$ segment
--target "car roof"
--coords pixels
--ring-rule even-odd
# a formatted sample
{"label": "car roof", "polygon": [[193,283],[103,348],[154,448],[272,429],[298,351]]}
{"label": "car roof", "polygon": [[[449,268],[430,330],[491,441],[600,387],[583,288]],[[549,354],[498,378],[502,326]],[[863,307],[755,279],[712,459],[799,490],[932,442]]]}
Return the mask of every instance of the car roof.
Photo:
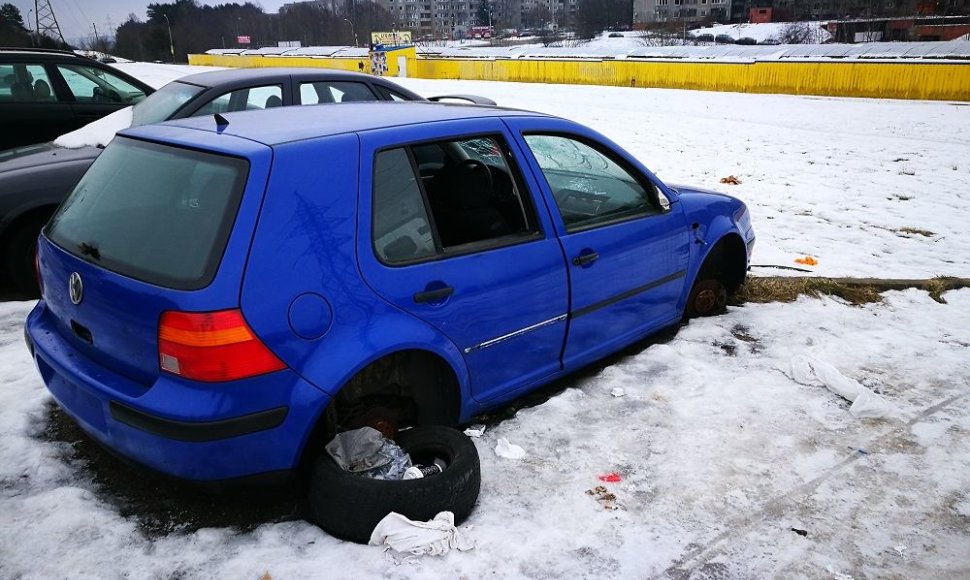
{"label": "car roof", "polygon": [[[220,132],[272,146],[284,143],[340,134],[378,129],[466,119],[524,116],[549,116],[545,114],[499,107],[427,102],[368,102],[332,105],[279,107],[268,110],[227,113],[221,116],[229,123]],[[215,116],[200,116],[166,122],[161,125],[218,133]],[[163,131],[153,131],[152,124],[126,130],[119,134],[151,139],[158,138]]]}
{"label": "car roof", "polygon": [[4,47],[0,49],[0,60],[8,62],[14,61],[15,62],[23,60],[26,57],[35,61],[81,61],[86,64],[93,63],[97,66],[104,67],[105,65],[96,59],[72,52],[55,49]]}
{"label": "car roof", "polygon": [[316,68],[282,67],[271,67],[269,68],[233,68],[197,73],[181,77],[176,81],[207,87],[219,86],[232,83],[255,81],[262,81],[292,77],[298,80],[303,79],[318,79],[366,82],[382,82],[377,78],[366,74],[332,69]]}
{"label": "car roof", "polygon": [[52,49],[19,47],[0,47],[0,55],[24,54],[68,57],[77,58],[87,58],[74,52],[56,49]]}

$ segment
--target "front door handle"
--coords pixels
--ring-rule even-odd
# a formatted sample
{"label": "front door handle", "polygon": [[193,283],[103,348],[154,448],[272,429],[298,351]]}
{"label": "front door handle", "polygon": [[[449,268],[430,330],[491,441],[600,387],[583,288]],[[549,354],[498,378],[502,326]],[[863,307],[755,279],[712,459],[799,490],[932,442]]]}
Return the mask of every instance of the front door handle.
{"label": "front door handle", "polygon": [[433,303],[440,302],[449,297],[454,293],[454,287],[444,287],[437,289],[419,292],[413,295],[413,299],[415,303]]}
{"label": "front door handle", "polygon": [[572,263],[576,266],[585,266],[592,263],[599,258],[599,254],[595,252],[589,251],[590,252],[585,252],[573,258]]}

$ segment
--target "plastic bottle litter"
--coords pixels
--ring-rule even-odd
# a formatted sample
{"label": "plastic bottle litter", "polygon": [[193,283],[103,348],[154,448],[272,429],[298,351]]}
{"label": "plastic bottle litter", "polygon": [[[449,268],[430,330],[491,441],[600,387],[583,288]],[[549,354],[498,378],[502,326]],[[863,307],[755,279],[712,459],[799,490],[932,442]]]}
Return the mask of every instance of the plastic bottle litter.
{"label": "plastic bottle litter", "polygon": [[435,459],[433,464],[429,465],[414,465],[410,467],[403,473],[403,480],[417,479],[442,473],[446,467],[446,463],[441,459]]}
{"label": "plastic bottle litter", "polygon": [[389,480],[400,480],[411,465],[410,457],[394,442],[372,427],[362,427],[362,428],[337,434],[331,442],[327,444],[326,450],[338,465],[344,470],[374,479]]}
{"label": "plastic bottle litter", "polygon": [[479,438],[485,433],[486,429],[486,425],[482,424],[474,424],[464,430],[464,434],[469,437],[475,438]]}

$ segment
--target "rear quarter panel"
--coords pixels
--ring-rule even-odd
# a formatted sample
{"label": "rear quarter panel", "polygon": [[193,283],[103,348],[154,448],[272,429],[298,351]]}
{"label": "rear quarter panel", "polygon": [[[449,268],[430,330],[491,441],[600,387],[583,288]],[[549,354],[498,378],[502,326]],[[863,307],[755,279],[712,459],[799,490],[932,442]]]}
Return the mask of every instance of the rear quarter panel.
{"label": "rear quarter panel", "polygon": [[[427,325],[381,300],[362,280],[357,263],[356,246],[358,202],[359,143],[356,134],[349,134],[286,144],[276,147],[274,165],[253,242],[242,287],[241,303],[245,317],[255,332],[284,362],[319,389],[332,396],[357,372],[380,357],[400,350],[419,349],[435,353],[447,361],[457,373],[463,394],[467,398],[467,375],[458,349]],[[329,311],[330,321],[319,321],[314,332],[298,331],[293,326],[302,324],[301,312],[293,303],[300,298]]]}

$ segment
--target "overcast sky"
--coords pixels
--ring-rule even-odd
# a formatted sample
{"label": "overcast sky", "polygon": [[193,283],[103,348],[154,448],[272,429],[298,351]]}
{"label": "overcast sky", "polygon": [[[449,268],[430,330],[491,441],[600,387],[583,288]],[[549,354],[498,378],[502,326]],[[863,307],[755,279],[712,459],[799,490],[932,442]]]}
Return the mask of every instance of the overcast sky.
{"label": "overcast sky", "polygon": [[[99,35],[113,35],[115,29],[127,19],[129,14],[134,14],[141,20],[145,20],[145,13],[148,3],[167,2],[171,0],[50,0],[53,10],[65,39],[75,42],[93,35],[93,25],[97,27]],[[28,27],[34,28],[34,0],[0,0],[0,3],[11,3],[18,7]],[[267,12],[277,12],[281,5],[294,0],[249,0],[260,6]],[[198,0],[202,4],[215,5],[228,3],[232,0]],[[242,5],[247,0],[234,0]]]}

